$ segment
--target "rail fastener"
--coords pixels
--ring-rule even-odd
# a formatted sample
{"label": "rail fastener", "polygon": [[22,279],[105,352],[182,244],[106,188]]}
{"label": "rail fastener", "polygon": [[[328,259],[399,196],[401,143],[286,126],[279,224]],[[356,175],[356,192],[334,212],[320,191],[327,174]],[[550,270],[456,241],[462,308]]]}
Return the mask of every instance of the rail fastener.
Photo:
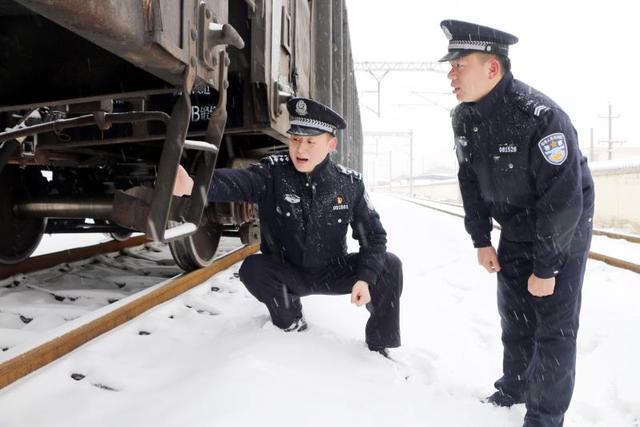
{"label": "rail fastener", "polygon": [[53,267],[60,264],[78,261],[89,257],[111,252],[116,252],[124,249],[141,245],[150,241],[146,236],[141,235],[122,241],[115,240],[90,246],[61,251],[30,258],[17,264],[0,266],[0,280],[16,274],[28,273]]}

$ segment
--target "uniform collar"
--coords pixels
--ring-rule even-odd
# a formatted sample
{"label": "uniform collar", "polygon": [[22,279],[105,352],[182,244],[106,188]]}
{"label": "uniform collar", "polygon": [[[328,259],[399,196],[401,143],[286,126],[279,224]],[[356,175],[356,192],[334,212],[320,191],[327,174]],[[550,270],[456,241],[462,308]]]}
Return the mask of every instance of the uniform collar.
{"label": "uniform collar", "polygon": [[310,172],[301,172],[295,171],[307,178],[311,179],[316,180],[326,173],[327,167],[331,162],[331,154],[327,154],[327,157],[321,162]]}
{"label": "uniform collar", "polygon": [[506,73],[500,81],[486,96],[476,103],[467,103],[482,117],[486,117],[490,116],[498,105],[505,103],[505,98],[508,88],[511,87],[513,80],[513,76],[511,72]]}
{"label": "uniform collar", "polygon": [[308,174],[310,178],[315,179],[316,179],[323,175],[327,169],[328,164],[331,162],[330,158],[330,154],[328,154],[324,160],[319,164],[310,172]]}

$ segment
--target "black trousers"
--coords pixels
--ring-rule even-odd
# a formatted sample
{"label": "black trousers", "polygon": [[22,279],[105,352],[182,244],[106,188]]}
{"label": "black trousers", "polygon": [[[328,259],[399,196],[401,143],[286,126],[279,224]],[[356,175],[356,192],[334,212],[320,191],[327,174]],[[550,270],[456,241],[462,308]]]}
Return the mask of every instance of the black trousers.
{"label": "black trousers", "polygon": [[[300,298],[309,295],[332,295],[349,294],[357,280],[355,275],[360,254],[354,253],[345,256],[325,267],[312,269],[302,269],[269,255],[257,254],[246,258],[239,271],[241,280],[252,295],[265,304],[275,325],[281,328],[286,328],[302,315],[302,308]],[[374,285],[370,284],[371,302],[366,306],[371,314],[366,326],[366,341],[369,346],[387,348],[400,346],[399,317],[399,301],[402,290],[403,282],[401,261],[393,254],[387,253],[383,272]]]}
{"label": "black trousers", "polygon": [[[495,384],[496,388],[526,403],[527,410],[524,426],[529,427],[555,427],[563,425],[564,415],[569,406],[575,384],[576,343],[581,302],[581,293],[588,252],[584,250],[571,252],[561,271],[556,277],[554,293],[546,297],[535,297],[528,292],[528,279],[533,270],[533,249],[531,243],[513,242],[501,239],[498,252],[501,270],[498,274],[498,307],[501,319],[503,348],[503,376]],[[590,244],[590,227],[586,232]]]}

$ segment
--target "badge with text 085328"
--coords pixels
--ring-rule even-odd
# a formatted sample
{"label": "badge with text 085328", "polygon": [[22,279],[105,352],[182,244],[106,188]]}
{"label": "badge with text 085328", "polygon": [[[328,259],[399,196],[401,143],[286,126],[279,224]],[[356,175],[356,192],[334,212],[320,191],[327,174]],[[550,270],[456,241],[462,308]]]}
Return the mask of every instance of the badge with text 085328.
{"label": "badge with text 085328", "polygon": [[553,133],[541,139],[538,143],[539,148],[545,160],[552,165],[560,165],[568,158],[568,149],[565,136],[563,133]]}

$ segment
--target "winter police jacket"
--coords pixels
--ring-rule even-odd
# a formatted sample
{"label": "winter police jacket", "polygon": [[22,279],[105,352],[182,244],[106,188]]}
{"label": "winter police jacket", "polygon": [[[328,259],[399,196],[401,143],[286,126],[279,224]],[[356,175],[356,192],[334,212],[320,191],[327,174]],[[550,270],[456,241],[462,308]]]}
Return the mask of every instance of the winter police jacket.
{"label": "winter police jacket", "polygon": [[386,233],[382,226],[378,215],[369,202],[360,174],[333,162],[328,157],[309,174],[297,172],[287,153],[277,153],[262,159],[260,163],[245,169],[216,169],[208,197],[209,201],[244,201],[258,204],[261,233],[261,251],[265,254],[272,254],[300,268],[323,268],[338,262],[347,254],[346,234],[348,226],[352,227],[354,239],[360,242],[360,264],[356,273],[357,279],[374,285],[383,268],[386,249]]}
{"label": "winter police jacket", "polygon": [[593,211],[593,182],[585,159],[579,150],[577,134],[568,117],[551,99],[514,78],[509,72],[489,94],[477,103],[462,103],[451,113],[459,166],[458,176],[465,212],[465,226],[473,241],[475,247],[491,246],[492,218],[502,225],[501,238],[511,241],[532,243],[534,258],[534,273],[541,278],[551,277],[558,273],[569,253],[587,250],[590,241],[591,219]]}

